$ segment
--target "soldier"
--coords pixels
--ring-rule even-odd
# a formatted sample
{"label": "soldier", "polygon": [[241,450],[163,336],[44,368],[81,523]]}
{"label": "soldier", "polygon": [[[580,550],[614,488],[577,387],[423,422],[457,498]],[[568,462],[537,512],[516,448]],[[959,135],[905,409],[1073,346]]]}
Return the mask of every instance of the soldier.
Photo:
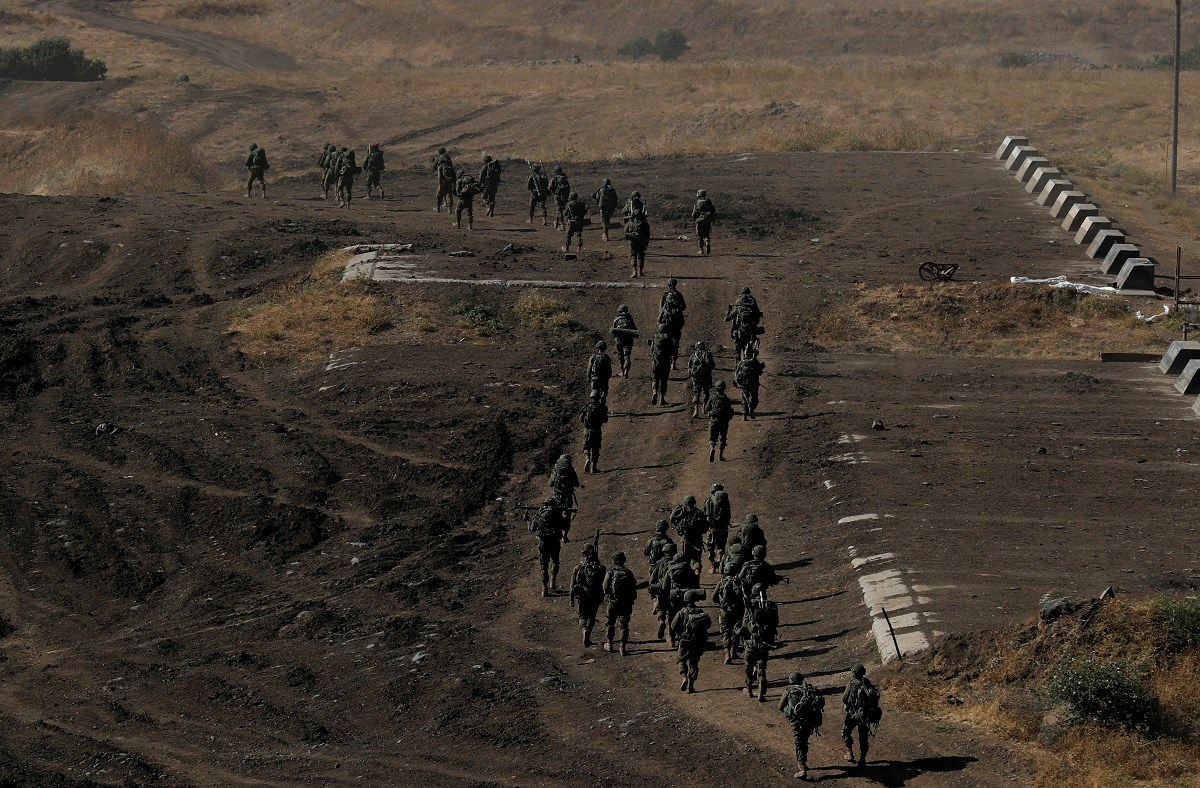
{"label": "soldier", "polygon": [[738,628],[745,614],[745,590],[735,572],[726,572],[716,586],[713,599],[718,608],[719,614],[718,618],[724,652],[724,664],[729,665],[737,655],[738,645]]}
{"label": "soldier", "polygon": [[[667,612],[666,621],[670,622],[684,604],[683,598],[685,593],[689,590],[700,588],[700,581],[690,562],[684,553],[678,552],[673,555],[662,579],[662,587],[667,604]],[[675,646],[675,636],[673,630],[668,627],[668,636],[670,645]]]}
{"label": "soldier", "polygon": [[468,229],[473,232],[473,203],[474,197],[483,191],[483,187],[477,182],[473,176],[464,173],[457,183],[455,193],[459,199],[459,204],[455,213],[455,228],[461,228],[461,217],[465,210],[468,220]]}
{"label": "soldier", "polygon": [[531,174],[527,183],[527,188],[530,193],[529,216],[528,222],[532,225],[536,208],[540,205],[543,218],[542,226],[547,226],[547,202],[550,192],[550,184],[540,165],[534,164],[531,168]]}
{"label": "soldier", "polygon": [[767,588],[772,587],[781,582],[790,585],[790,577],[778,574],[773,567],[766,559],[766,548],[760,544],[751,550],[751,557],[740,570],[739,577],[748,589],[760,584]]}
{"label": "soldier", "polygon": [[[669,541],[660,548],[660,558],[652,565],[649,584],[649,592],[654,600],[653,613],[657,616],[659,625],[656,637],[660,641],[665,639],[669,623],[669,617],[671,606],[667,588],[667,574],[674,561],[677,551],[674,541]],[[672,639],[671,646],[675,644]]]}
{"label": "soldier", "polygon": [[339,207],[348,208],[352,198],[353,184],[355,176],[363,170],[356,163],[354,150],[348,150],[340,157],[337,185],[337,194],[339,201]]}
{"label": "soldier", "polygon": [[562,230],[566,229],[565,215],[567,206],[572,194],[569,180],[561,166],[556,166],[554,176],[550,182],[550,193],[554,196],[556,208],[556,216],[555,229]]}
{"label": "soldier", "polygon": [[671,522],[677,534],[681,537],[683,554],[698,573],[702,567],[702,560],[703,536],[708,526],[704,513],[698,508],[695,496],[688,495],[681,504],[675,506],[671,513]]}
{"label": "soldier", "polygon": [[612,218],[619,203],[619,198],[609,178],[605,178],[601,187],[594,193],[593,198],[601,215],[603,230],[603,238],[605,242],[609,241],[609,230]]}
{"label": "soldier", "polygon": [[797,763],[797,771],[793,776],[804,781],[808,779],[808,770],[807,759],[810,736],[821,727],[823,720],[824,696],[816,687],[804,680],[804,675],[799,672],[791,672],[788,678],[788,684],[781,697],[779,707],[791,725],[793,733]]}
{"label": "soldier", "polygon": [[732,322],[730,334],[735,346],[735,358],[740,359],[744,356],[745,352],[762,332],[760,325],[762,314],[755,299],[751,294],[750,288],[744,287],[734,304],[728,306],[725,322]]}
{"label": "soldier", "polygon": [[566,204],[563,209],[563,216],[567,229],[566,242],[562,250],[565,253],[570,251],[572,238],[578,238],[578,253],[582,253],[584,222],[588,213],[588,208],[586,202],[580,198],[577,192],[572,191]]}
{"label": "soldier", "polygon": [[486,211],[486,216],[493,217],[499,187],[501,183],[502,166],[489,155],[484,155],[483,161],[478,180],[483,186],[482,196]]}
{"label": "soldier", "polygon": [[651,227],[643,211],[636,208],[625,225],[625,238],[630,243],[631,278],[637,278],[644,275],[645,260],[651,234]]}
{"label": "soldier", "polygon": [[612,556],[613,566],[605,577],[604,584],[604,591],[608,601],[607,630],[607,642],[605,648],[610,654],[613,650],[613,641],[616,627],[620,626],[619,652],[623,656],[627,656],[627,644],[629,633],[629,623],[637,593],[637,583],[631,571],[625,567],[626,557],[621,551]]}
{"label": "soldier", "polygon": [[712,619],[696,603],[705,598],[703,591],[693,589],[686,592],[683,599],[684,606],[672,619],[671,629],[678,642],[678,661],[683,678],[680,689],[689,693],[695,693],[695,685],[699,672],[699,663],[707,644]]}
{"label": "soldier", "polygon": [[595,545],[588,543],[582,549],[583,558],[573,571],[570,595],[570,604],[577,609],[578,616],[583,635],[583,645],[586,649],[592,645],[590,636],[595,623],[599,606],[604,596],[605,567],[598,561]]}
{"label": "soldier", "polygon": [[756,697],[754,690],[755,680],[758,685],[758,701],[766,702],[767,678],[767,667],[770,651],[777,647],[776,640],[779,622],[778,606],[767,598],[764,584],[755,584],[746,602],[743,619],[737,632],[745,650],[745,693],[752,698]]}
{"label": "soldier", "polygon": [[759,523],[758,517],[754,514],[746,514],[738,532],[732,540],[741,545],[747,553],[757,546],[767,547],[767,538]]}
{"label": "soldier", "polygon": [[716,216],[716,208],[708,197],[705,190],[698,190],[697,195],[697,200],[692,212],[699,246],[698,254],[703,255],[711,254],[711,229]]}
{"label": "soldier", "polygon": [[675,344],[671,337],[664,331],[664,326],[659,325],[655,335],[648,343],[651,350],[653,385],[652,404],[660,404],[665,407],[669,405],[666,399],[667,386],[671,370],[671,364],[676,352]]}
{"label": "soldier", "polygon": [[336,191],[337,181],[341,166],[341,159],[348,149],[344,147],[340,150],[335,147],[331,147],[328,155],[325,159],[325,166],[322,183],[323,193],[323,199],[328,199],[331,188]]}
{"label": "soldier", "polygon": [[249,173],[247,185],[247,198],[252,197],[252,191],[255,180],[260,184],[264,200],[266,196],[265,183],[265,172],[270,166],[264,149],[255,144],[251,143],[245,165]]}
{"label": "soldier", "polygon": [[721,570],[723,574],[737,576],[750,557],[750,548],[746,548],[739,542],[735,540],[730,542],[726,551],[722,559]]}
{"label": "soldier", "polygon": [[612,374],[611,357],[606,353],[607,343],[601,340],[595,343],[595,353],[590,357],[587,370],[588,379],[592,391],[599,391],[601,395],[601,401],[606,403]]}
{"label": "soldier", "polygon": [[623,209],[622,218],[627,222],[637,213],[645,213],[645,205],[641,198],[640,192],[634,190]]}
{"label": "soldier", "polygon": [[378,188],[381,200],[385,198],[385,192],[381,181],[382,173],[385,169],[384,155],[378,142],[370,145],[368,154],[364,162],[363,169],[367,173],[366,190],[366,198],[371,199],[373,188]]}
{"label": "soldier", "polygon": [[448,212],[454,210],[454,190],[457,178],[455,169],[451,158],[444,147],[439,147],[433,165],[438,184],[436,194],[436,210],[440,213],[445,202]]}
{"label": "soldier", "polygon": [[649,566],[654,567],[662,557],[664,548],[668,544],[675,548],[675,543],[668,533],[669,524],[667,520],[661,519],[655,524],[655,532],[644,549],[644,554],[648,559]]}
{"label": "soldier", "polygon": [[755,419],[759,398],[760,378],[766,366],[758,358],[758,351],[752,347],[746,352],[746,357],[739,360],[735,369],[735,382],[740,390],[743,408],[743,420]]}
{"label": "soldier", "polygon": [[713,574],[718,572],[725,553],[731,521],[731,508],[728,494],[724,490],[723,485],[717,483],[712,485],[710,495],[705,504],[704,511],[709,527],[705,535],[707,554]]}
{"label": "soldier", "polygon": [[682,313],[686,312],[687,307],[686,300],[681,292],[677,288],[677,280],[674,276],[667,280],[667,287],[660,300],[660,311],[669,304]]}
{"label": "soldier", "polygon": [[337,156],[337,148],[331,143],[326,143],[318,159],[317,166],[322,173],[323,195],[323,199],[328,199],[328,191],[330,184],[326,184],[326,175],[328,171],[330,156]]}
{"label": "soldier", "polygon": [[685,321],[684,313],[675,306],[673,302],[665,302],[660,309],[658,320],[659,326],[666,326],[666,331],[673,340],[675,347],[675,352],[672,362],[672,369],[675,369]]}
{"label": "soldier", "polygon": [[584,446],[586,458],[584,473],[599,473],[598,465],[601,447],[603,425],[608,421],[608,410],[602,398],[601,392],[593,390],[590,396],[590,401],[581,413],[580,422],[585,426],[585,437]]}
{"label": "soldier", "polygon": [[572,520],[572,514],[578,510],[578,503],[575,489],[583,487],[573,466],[570,456],[564,453],[560,457],[551,471],[549,478],[549,484],[555,499],[563,515],[564,524],[563,531],[563,540],[569,542],[568,535]]}
{"label": "soldier", "polygon": [[846,762],[855,763],[853,746],[856,731],[860,749],[857,764],[860,768],[866,765],[870,738],[873,728],[877,727],[882,715],[879,690],[866,678],[865,666],[858,664],[853,667],[851,681],[843,693],[842,702],[846,715],[841,734],[846,750]]}
{"label": "soldier", "polygon": [[692,390],[693,418],[700,418],[702,405],[708,405],[712,383],[712,374],[716,365],[712,354],[702,341],[697,341],[688,362],[688,374]]}
{"label": "soldier", "polygon": [[561,512],[554,497],[548,497],[530,522],[530,529],[537,539],[539,547],[539,556],[542,578],[542,598],[547,597],[558,590],[556,583],[559,566],[561,542],[564,524]]}
{"label": "soldier", "polygon": [[709,432],[709,440],[710,446],[709,461],[713,462],[716,458],[718,451],[720,460],[725,462],[724,453],[727,443],[728,426],[734,414],[731,402],[725,393],[725,381],[716,381],[715,389],[704,409],[710,419]]}
{"label": "soldier", "polygon": [[610,332],[617,347],[620,376],[625,379],[630,372],[632,348],[635,340],[640,334],[626,304],[620,304],[617,315],[613,322]]}

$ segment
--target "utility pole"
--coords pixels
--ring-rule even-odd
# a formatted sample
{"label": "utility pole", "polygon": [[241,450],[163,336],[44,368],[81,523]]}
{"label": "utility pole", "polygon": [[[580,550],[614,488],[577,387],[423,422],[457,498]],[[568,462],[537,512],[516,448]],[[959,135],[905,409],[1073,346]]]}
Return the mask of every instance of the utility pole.
{"label": "utility pole", "polygon": [[1178,153],[1179,137],[1179,110],[1180,88],[1181,54],[1181,8],[1182,0],[1175,0],[1176,11],[1175,20],[1175,38],[1173,72],[1173,97],[1172,120],[1171,156],[1170,165],[1170,192],[1173,197],[1176,193],[1177,187]]}

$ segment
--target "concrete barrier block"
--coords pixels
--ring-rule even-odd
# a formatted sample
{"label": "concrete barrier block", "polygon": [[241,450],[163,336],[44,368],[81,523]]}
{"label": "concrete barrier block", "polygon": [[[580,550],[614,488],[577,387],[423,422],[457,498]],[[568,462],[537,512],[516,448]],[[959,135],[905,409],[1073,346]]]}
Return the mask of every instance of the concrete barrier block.
{"label": "concrete barrier block", "polygon": [[1092,204],[1084,202],[1076,204],[1070,208],[1062,223],[1063,229],[1073,234],[1077,232],[1085,219],[1094,216],[1098,216],[1098,207]]}
{"label": "concrete barrier block", "polygon": [[1118,230],[1106,229],[1098,232],[1093,239],[1086,251],[1088,257],[1094,259],[1101,259],[1105,258],[1112,247],[1117,244],[1124,243],[1125,239],[1124,233]]}
{"label": "concrete barrier block", "polygon": [[1159,368],[1162,373],[1175,376],[1180,373],[1189,361],[1200,359],[1200,341],[1188,340],[1189,341],[1177,340],[1170,343],[1159,364]]}
{"label": "concrete barrier block", "polygon": [[1199,396],[1193,405],[1193,410],[1194,414],[1200,417],[1200,398]]}
{"label": "concrete barrier block", "polygon": [[1016,172],[1028,157],[1038,155],[1039,151],[1035,148],[1027,146],[1015,146],[1006,161],[1005,166],[1009,171]]}
{"label": "concrete barrier block", "polygon": [[1051,166],[1048,160],[1041,156],[1029,156],[1016,172],[1016,177],[1019,182],[1026,183],[1039,168]]}
{"label": "concrete barrier block", "polygon": [[1116,275],[1121,271],[1126,261],[1140,256],[1140,252],[1137,246],[1126,243],[1117,243],[1110,247],[1100,266],[1100,273],[1107,275]]}
{"label": "concrete barrier block", "polygon": [[1187,395],[1200,394],[1200,360],[1191,360],[1186,365],[1175,381],[1174,386],[1179,393]]}
{"label": "concrete barrier block", "polygon": [[1051,208],[1051,213],[1055,219],[1062,220],[1074,205],[1085,202],[1087,198],[1085,194],[1077,190],[1072,190],[1060,193]]}
{"label": "concrete barrier block", "polygon": [[1117,278],[1116,286],[1118,290],[1155,291],[1155,264],[1147,258],[1132,258],[1125,261]]}
{"label": "concrete barrier block", "polygon": [[1023,136],[1010,135],[1005,137],[995,155],[997,159],[1003,162],[1007,160],[1011,154],[1013,149],[1019,146],[1029,146],[1029,140]]}
{"label": "concrete barrier block", "polygon": [[1100,231],[1112,228],[1112,222],[1109,218],[1099,215],[1095,215],[1084,219],[1076,233],[1074,240],[1077,244],[1084,245],[1089,245],[1095,237]]}
{"label": "concrete barrier block", "polygon": [[1043,190],[1046,184],[1051,180],[1064,178],[1063,174],[1058,168],[1045,166],[1036,169],[1026,182],[1025,189],[1028,193],[1036,196]]}
{"label": "concrete barrier block", "polygon": [[1037,199],[1038,204],[1044,206],[1052,206],[1055,201],[1061,193],[1074,189],[1074,184],[1067,180],[1059,178],[1047,182],[1045,186],[1038,196]]}

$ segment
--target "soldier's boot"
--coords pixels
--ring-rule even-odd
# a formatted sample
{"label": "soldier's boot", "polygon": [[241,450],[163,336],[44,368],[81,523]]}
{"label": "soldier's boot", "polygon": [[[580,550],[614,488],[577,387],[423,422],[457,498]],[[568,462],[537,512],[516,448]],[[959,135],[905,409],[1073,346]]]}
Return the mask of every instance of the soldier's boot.
{"label": "soldier's boot", "polygon": [[846,754],[844,757],[846,762],[851,763],[855,763],[856,759],[852,747],[848,745],[846,748]]}
{"label": "soldier's boot", "polygon": [[724,457],[725,445],[721,445],[719,449],[719,461],[723,462],[727,459]]}
{"label": "soldier's boot", "polygon": [[716,449],[715,444],[710,444],[710,450],[709,454],[708,459],[710,463],[715,461],[715,455]]}
{"label": "soldier's boot", "polygon": [[742,418],[743,421],[747,421],[749,418],[749,411],[748,407],[744,407],[743,411]]}
{"label": "soldier's boot", "polygon": [[[550,574],[550,582],[549,587],[551,592],[558,592],[557,583],[557,572]],[[564,542],[565,540],[565,534],[564,536]]]}
{"label": "soldier's boot", "polygon": [[766,702],[767,684],[767,679],[764,672],[763,674],[759,676],[758,699],[761,702]]}
{"label": "soldier's boot", "polygon": [[690,694],[694,694],[696,691],[695,686],[695,682],[698,675],[688,675],[686,682],[687,692]]}
{"label": "soldier's boot", "polygon": [[591,463],[592,469],[592,473],[600,473],[598,465],[599,461],[599,450],[592,450],[592,458]]}
{"label": "soldier's boot", "polygon": [[627,647],[627,637],[624,635],[619,643],[620,655],[623,657],[628,656]]}
{"label": "soldier's boot", "polygon": [[744,694],[751,698],[755,698],[756,696],[753,687],[753,681],[748,679],[745,686],[743,690]]}
{"label": "soldier's boot", "polygon": [[724,665],[731,665],[733,661],[733,651],[732,647],[727,646],[724,650]]}
{"label": "soldier's boot", "polygon": [[543,577],[542,585],[542,589],[541,596],[544,598],[549,597],[550,595],[549,589],[547,581],[545,577]]}
{"label": "soldier's boot", "polygon": [[659,618],[659,625],[656,637],[657,637],[657,640],[662,641],[665,639],[666,631],[666,624],[663,618]]}
{"label": "soldier's boot", "polygon": [[804,781],[808,781],[808,767],[805,761],[797,761],[797,770],[794,775],[794,777]]}
{"label": "soldier's boot", "polygon": [[607,242],[609,241],[609,237],[608,228],[606,225],[603,232],[603,239],[606,243]]}
{"label": "soldier's boot", "polygon": [[590,455],[590,451],[585,457],[585,461],[584,470],[585,473],[590,473],[592,468],[592,464]]}
{"label": "soldier's boot", "polygon": [[652,405],[658,404],[659,398],[659,390],[658,385],[656,382],[654,385],[651,402]]}
{"label": "soldier's boot", "polygon": [[680,691],[688,691],[689,685],[689,681],[685,674],[680,686]]}
{"label": "soldier's boot", "polygon": [[594,622],[588,624],[583,630],[583,645],[585,648],[593,645],[590,637]]}
{"label": "soldier's boot", "polygon": [[860,745],[860,750],[859,757],[856,764],[860,767],[865,767],[867,764],[867,754],[868,748],[864,745]]}
{"label": "soldier's boot", "polygon": [[711,254],[711,243],[710,239],[705,239],[705,254]]}

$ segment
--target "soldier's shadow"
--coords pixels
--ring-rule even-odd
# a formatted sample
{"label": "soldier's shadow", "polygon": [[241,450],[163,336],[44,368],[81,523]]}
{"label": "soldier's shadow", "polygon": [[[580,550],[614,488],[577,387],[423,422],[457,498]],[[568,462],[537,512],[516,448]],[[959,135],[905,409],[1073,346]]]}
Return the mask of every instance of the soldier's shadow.
{"label": "soldier's shadow", "polygon": [[870,762],[864,767],[843,766],[821,767],[810,769],[810,773],[816,771],[824,772],[836,770],[836,774],[821,774],[814,779],[815,782],[849,779],[866,780],[884,786],[902,788],[910,781],[924,774],[960,771],[979,760],[972,756],[934,756],[905,761],[889,760]]}

